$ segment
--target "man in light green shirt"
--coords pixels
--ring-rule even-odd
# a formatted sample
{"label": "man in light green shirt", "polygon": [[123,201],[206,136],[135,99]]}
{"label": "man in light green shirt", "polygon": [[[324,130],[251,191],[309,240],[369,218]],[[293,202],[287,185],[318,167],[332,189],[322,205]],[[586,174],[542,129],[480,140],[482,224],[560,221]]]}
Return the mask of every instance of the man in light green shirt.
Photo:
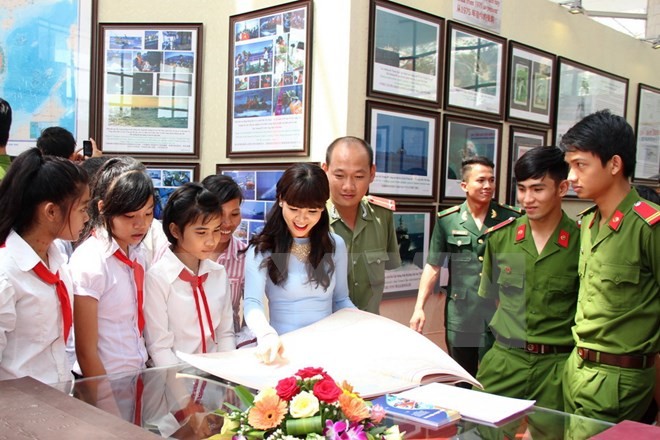
{"label": "man in light green shirt", "polygon": [[392,211],[385,207],[387,203],[379,203],[378,199],[365,197],[370,183],[374,180],[376,169],[373,159],[373,150],[364,140],[354,137],[343,137],[333,141],[327,149],[325,162],[323,166],[329,179],[331,198],[327,204],[331,229],[345,240],[348,251],[348,275],[350,298],[359,309],[378,314],[384,288],[385,270],[398,268],[401,264]]}

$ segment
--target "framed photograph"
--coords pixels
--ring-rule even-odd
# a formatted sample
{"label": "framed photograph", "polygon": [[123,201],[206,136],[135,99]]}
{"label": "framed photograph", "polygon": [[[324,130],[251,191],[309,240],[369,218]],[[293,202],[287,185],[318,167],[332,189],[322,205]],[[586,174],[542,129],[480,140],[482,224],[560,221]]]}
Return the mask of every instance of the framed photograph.
{"label": "framed photograph", "polygon": [[385,0],[372,0],[370,4],[368,96],[390,99],[417,104],[430,105],[436,108],[440,107],[440,100],[444,42],[444,19],[427,13]]}
{"label": "framed photograph", "polygon": [[626,117],[626,109],[628,85],[628,79],[605,72],[564,58],[559,56],[558,93],[555,122],[555,133],[556,145],[559,145],[562,137],[572,126],[586,116],[599,110],[608,109],[614,114]]}
{"label": "framed photograph", "polygon": [[96,33],[98,0],[51,0],[47,2],[3,2],[0,13],[0,96],[11,105],[13,114],[7,152],[12,157],[34,147],[43,129],[53,126],[60,126],[70,131],[82,148],[82,141],[90,138],[90,113],[95,107],[91,106],[91,57]]}
{"label": "framed photograph", "polygon": [[503,119],[504,97],[505,51],[506,39],[453,22],[449,22],[448,29],[448,44],[447,63],[449,70],[446,81],[445,105],[446,109],[480,114]]}
{"label": "framed photograph", "polygon": [[446,115],[444,119],[443,141],[444,157],[441,182],[441,202],[447,203],[453,200],[465,200],[465,194],[460,186],[462,161],[474,156],[484,156],[490,159],[495,164],[495,173],[496,187],[493,195],[498,195],[497,187],[499,183],[499,164],[502,124],[491,122]]}
{"label": "framed photograph", "polygon": [[376,176],[370,187],[370,193],[403,198],[434,200],[436,195],[437,168],[436,163],[438,143],[439,113],[429,112],[367,101],[367,107],[365,140],[370,143],[374,151],[374,160],[376,167]]}
{"label": "framed photograph", "polygon": [[428,249],[433,229],[433,223],[435,215],[435,207],[431,205],[403,205],[399,204],[393,216],[402,264],[400,268],[385,271],[384,298],[394,298],[408,296],[416,296],[419,288],[419,282],[428,254]]}
{"label": "framed photograph", "polygon": [[241,207],[242,222],[236,230],[233,235],[245,243],[256,233],[262,230],[268,213],[275,203],[276,197],[276,185],[283,173],[292,163],[275,163],[271,164],[216,164],[216,173],[232,177],[242,190],[243,200]]}
{"label": "framed photograph", "polygon": [[637,140],[636,165],[633,177],[634,181],[642,183],[647,183],[657,185],[660,183],[660,89],[643,84],[639,84],[638,94],[636,128]]}
{"label": "framed photograph", "polygon": [[527,152],[533,148],[546,145],[547,139],[547,130],[533,129],[515,126],[510,126],[509,137],[509,160],[507,174],[507,203],[513,206],[518,206],[517,199],[517,185],[514,172],[514,163]]}
{"label": "framed photograph", "polygon": [[144,162],[147,172],[151,178],[157,193],[157,201],[155,199],[154,218],[161,219],[163,211],[171,193],[178,187],[189,182],[195,182],[199,180],[199,164],[186,164],[166,163]]}
{"label": "framed photograph", "polygon": [[115,24],[101,23],[99,37],[101,52],[98,58],[98,68],[100,81],[97,108],[102,109],[97,116],[97,125],[100,129],[99,143],[106,153],[179,157],[199,157],[199,128],[201,77],[202,33],[202,23],[178,24]]}
{"label": "framed photograph", "polygon": [[509,42],[509,56],[507,114],[507,120],[537,123],[548,127],[551,125],[554,105],[554,74],[556,57],[549,53],[515,42]]}
{"label": "framed photograph", "polygon": [[227,104],[227,157],[256,157],[290,155],[304,156],[309,154],[309,136],[312,52],[312,0],[303,0],[230,17],[229,52],[230,56]]}

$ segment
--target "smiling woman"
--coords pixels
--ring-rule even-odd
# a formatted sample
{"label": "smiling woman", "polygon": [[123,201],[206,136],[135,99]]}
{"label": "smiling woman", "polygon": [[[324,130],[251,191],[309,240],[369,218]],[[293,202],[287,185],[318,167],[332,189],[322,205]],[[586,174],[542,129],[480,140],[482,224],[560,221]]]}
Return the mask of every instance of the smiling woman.
{"label": "smiling woman", "polygon": [[[258,338],[258,351],[262,360],[267,363],[273,362],[283,350],[278,335],[309,325],[342,308],[354,307],[348,296],[346,246],[341,237],[329,231],[329,219],[325,211],[325,204],[329,197],[329,184],[325,173],[319,166],[307,163],[297,163],[286,170],[276,185],[276,203],[272,209],[262,232],[252,238],[246,255],[245,272],[245,320]],[[265,316],[263,298],[265,294],[268,299],[270,321]]]}

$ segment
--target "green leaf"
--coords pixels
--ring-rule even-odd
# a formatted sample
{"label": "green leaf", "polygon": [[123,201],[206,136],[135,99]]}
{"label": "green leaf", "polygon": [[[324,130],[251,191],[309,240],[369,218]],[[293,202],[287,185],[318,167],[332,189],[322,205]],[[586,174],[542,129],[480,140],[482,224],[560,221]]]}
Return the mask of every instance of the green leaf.
{"label": "green leaf", "polygon": [[248,406],[252,406],[254,401],[254,396],[245,386],[239,385],[234,388],[234,392],[244,405]]}
{"label": "green leaf", "polygon": [[320,415],[311,417],[296,419],[290,419],[286,420],[286,430],[287,434],[295,436],[304,435],[310,433],[321,433],[323,430],[322,419]]}
{"label": "green leaf", "polygon": [[225,401],[224,406],[225,406],[233,411],[241,412],[243,411],[239,408],[233,405],[226,402]]}

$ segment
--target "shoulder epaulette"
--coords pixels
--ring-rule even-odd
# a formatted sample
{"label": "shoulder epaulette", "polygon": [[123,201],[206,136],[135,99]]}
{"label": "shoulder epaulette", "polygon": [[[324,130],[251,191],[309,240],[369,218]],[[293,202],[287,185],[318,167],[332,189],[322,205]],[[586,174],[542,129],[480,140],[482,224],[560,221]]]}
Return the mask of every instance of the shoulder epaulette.
{"label": "shoulder epaulette", "polygon": [[388,199],[381,197],[370,195],[367,196],[367,201],[372,204],[394,211],[396,211],[396,204],[394,200]]}
{"label": "shoulder epaulette", "polygon": [[437,218],[441,218],[453,213],[458,212],[460,209],[461,205],[456,205],[439,212],[438,211]]}
{"label": "shoulder epaulette", "polygon": [[640,200],[633,205],[633,209],[648,225],[653,226],[660,221],[660,210],[653,206],[645,202]]}
{"label": "shoulder epaulette", "polygon": [[518,215],[522,215],[523,214],[523,210],[520,208],[506,204],[499,202],[497,202],[498,206],[499,206],[502,208],[509,210],[518,214]]}
{"label": "shoulder epaulette", "polygon": [[597,208],[597,205],[593,205],[589,207],[577,214],[578,217],[581,217],[593,211]]}
{"label": "shoulder epaulette", "polygon": [[498,224],[487,229],[485,233],[487,234],[491,233],[508,225],[514,222],[516,219],[515,217],[511,217],[506,220]]}

